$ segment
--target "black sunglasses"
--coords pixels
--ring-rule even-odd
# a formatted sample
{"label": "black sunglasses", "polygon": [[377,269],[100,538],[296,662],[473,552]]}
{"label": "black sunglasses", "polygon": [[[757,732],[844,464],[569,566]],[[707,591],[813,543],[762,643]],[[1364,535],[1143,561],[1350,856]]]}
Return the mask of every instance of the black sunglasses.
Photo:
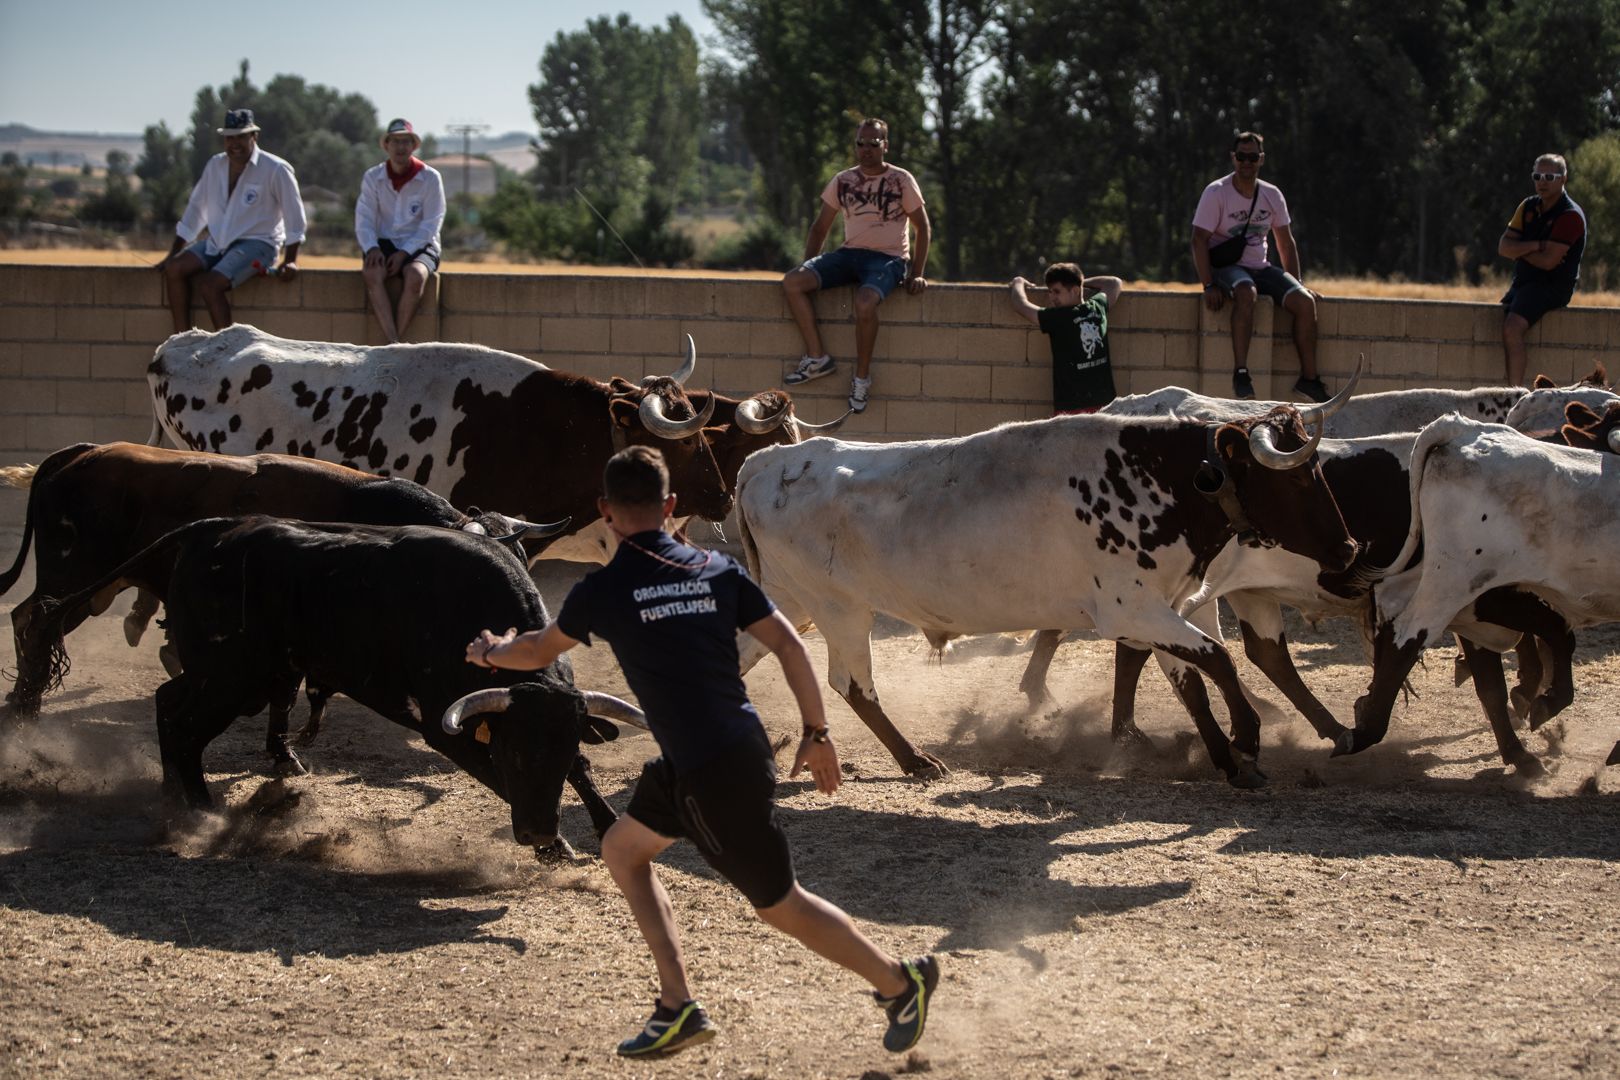
{"label": "black sunglasses", "polygon": [[884,145],[884,140],[880,139],[858,139],[854,141],[857,147],[867,147],[876,148]]}
{"label": "black sunglasses", "polygon": [[1258,152],[1234,152],[1233,156],[1236,161],[1244,163],[1255,163],[1259,162],[1264,153]]}
{"label": "black sunglasses", "polygon": [[1545,173],[1539,172],[1532,172],[1531,176],[1534,182],[1539,182],[1544,181],[1551,182],[1562,178],[1565,174],[1550,172]]}

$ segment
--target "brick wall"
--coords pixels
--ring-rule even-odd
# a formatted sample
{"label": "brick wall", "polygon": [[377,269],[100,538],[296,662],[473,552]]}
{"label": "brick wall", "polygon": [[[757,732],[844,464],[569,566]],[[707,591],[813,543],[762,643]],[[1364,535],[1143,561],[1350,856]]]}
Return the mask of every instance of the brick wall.
{"label": "brick wall", "polygon": [[[694,336],[700,361],[693,383],[738,396],[780,384],[802,346],[775,281],[726,278],[457,274],[436,277],[412,328],[413,340],[473,341],[602,378],[668,372],[677,364],[682,334]],[[145,440],[152,424],[143,369],[170,329],[160,274],[144,269],[0,265],[0,464],[35,461],[74,441]],[[850,438],[884,440],[965,434],[1005,422],[1050,414],[1050,354],[1045,337],[1013,314],[1002,287],[934,285],[920,298],[898,293],[884,304],[875,361],[872,405],[842,430]],[[1494,305],[1419,301],[1326,299],[1320,303],[1320,366],[1331,386],[1343,380],[1363,351],[1371,362],[1367,391],[1431,385],[1464,386],[1501,382],[1500,313]],[[1115,311],[1110,334],[1118,387],[1125,394],[1177,383],[1215,394],[1230,393],[1231,352],[1228,313],[1210,314],[1192,292],[1128,292]],[[236,290],[236,318],[289,339],[378,341],[358,273],[315,270],[288,284],[261,278]],[[1620,309],[1577,308],[1552,314],[1530,332],[1530,369],[1568,383],[1620,346]],[[819,422],[843,413],[853,350],[851,292],[847,288],[816,297],[826,345],[840,361],[840,372],[795,391],[803,416]],[[1286,398],[1297,370],[1288,316],[1261,301],[1249,363],[1259,395]],[[0,529],[21,526],[25,494],[0,488]]]}

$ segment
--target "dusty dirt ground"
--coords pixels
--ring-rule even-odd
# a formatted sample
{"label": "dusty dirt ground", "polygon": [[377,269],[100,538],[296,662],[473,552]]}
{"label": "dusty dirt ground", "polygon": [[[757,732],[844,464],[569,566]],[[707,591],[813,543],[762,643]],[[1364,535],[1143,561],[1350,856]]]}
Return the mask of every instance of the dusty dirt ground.
{"label": "dusty dirt ground", "polygon": [[[639,1026],[656,991],[630,915],[597,860],[547,868],[511,842],[503,805],[405,732],[340,699],[307,759],[313,775],[280,783],[267,775],[260,720],[240,720],[205,757],[222,812],[185,831],[165,831],[150,696],[162,679],[152,638],[133,651],[121,639],[122,603],[69,638],[74,668],[37,723],[0,729],[0,1075],[173,1076],[895,1077],[1247,1076],[1617,1076],[1620,1066],[1620,773],[1601,764],[1617,735],[1620,632],[1585,632],[1553,776],[1530,787],[1504,775],[1470,689],[1452,687],[1450,649],[1432,650],[1385,746],[1334,761],[1275,691],[1262,688],[1267,790],[1236,792],[1176,740],[1190,725],[1150,664],[1138,715],[1163,752],[1143,763],[1116,761],[1106,736],[1111,646],[1092,641],[1064,645],[1052,670],[1056,707],[1030,715],[1015,688],[1025,649],[1006,637],[966,640],[940,665],[917,634],[891,624],[875,644],[880,687],[896,720],[956,771],[936,783],[905,780],[841,701],[830,706],[848,782],[834,798],[785,782],[780,803],[804,883],[843,906],[886,948],[942,954],[945,976],[924,1044],[907,1058],[880,1050],[881,1016],[856,980],[766,929],[684,844],[664,861],[697,990],[721,1028],[720,1038],[664,1064],[618,1062],[611,1048]],[[1293,629],[1304,676],[1343,718],[1368,679],[1354,631],[1341,622]],[[621,808],[650,740],[638,735],[592,753],[605,793]],[[785,735],[798,723],[778,668],[768,662],[748,679],[770,729]],[[610,654],[577,649],[581,685],[623,692]],[[570,794],[563,825],[584,853],[597,847]],[[575,574],[554,569],[543,582],[553,611]],[[28,580],[0,603],[3,612],[28,592]]]}

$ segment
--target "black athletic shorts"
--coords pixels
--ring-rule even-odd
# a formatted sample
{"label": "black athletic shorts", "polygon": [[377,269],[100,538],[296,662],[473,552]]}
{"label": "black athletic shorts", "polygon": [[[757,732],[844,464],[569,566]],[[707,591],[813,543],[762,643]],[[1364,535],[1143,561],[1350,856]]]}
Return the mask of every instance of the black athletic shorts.
{"label": "black athletic shorts", "polygon": [[[430,274],[438,270],[441,260],[441,251],[437,244],[430,243],[425,247],[412,253],[408,262],[421,262]],[[385,238],[379,238],[378,245],[385,259],[400,250],[394,242]]]}
{"label": "black athletic shorts", "polygon": [[1517,314],[1526,319],[1528,324],[1533,325],[1549,312],[1567,306],[1572,298],[1572,289],[1562,285],[1546,282],[1528,281],[1513,284],[1501,300],[1505,314]]}
{"label": "black athletic shorts", "polygon": [[749,738],[694,771],[679,775],[665,757],[647,762],[625,813],[664,837],[691,839],[706,862],[742,892],[755,909],[771,907],[785,898],[796,880],[786,837],[777,820],[773,795],[778,773],[763,731],[757,740]]}

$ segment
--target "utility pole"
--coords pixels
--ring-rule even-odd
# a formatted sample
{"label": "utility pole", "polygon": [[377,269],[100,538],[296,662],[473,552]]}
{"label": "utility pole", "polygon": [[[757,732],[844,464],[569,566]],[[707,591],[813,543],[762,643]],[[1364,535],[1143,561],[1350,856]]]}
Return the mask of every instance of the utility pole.
{"label": "utility pole", "polygon": [[487,130],[490,125],[477,121],[471,122],[452,123],[446,126],[449,133],[462,135],[463,141],[463,191],[464,207],[470,211],[472,202],[470,183],[470,134]]}

